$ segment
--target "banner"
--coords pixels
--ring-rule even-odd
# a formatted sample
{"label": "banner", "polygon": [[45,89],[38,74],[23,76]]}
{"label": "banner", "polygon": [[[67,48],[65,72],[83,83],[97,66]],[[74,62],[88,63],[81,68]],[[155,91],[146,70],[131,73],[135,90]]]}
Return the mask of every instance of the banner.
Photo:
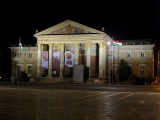
{"label": "banner", "polygon": [[48,51],[43,51],[42,54],[42,68],[48,69]]}
{"label": "banner", "polygon": [[122,46],[122,41],[118,40],[113,40],[113,46]]}
{"label": "banner", "polygon": [[52,68],[55,69],[59,69],[60,67],[60,51],[53,51],[53,55]]}
{"label": "banner", "polygon": [[70,51],[65,51],[65,65],[69,67],[73,67],[74,61],[74,53]]}

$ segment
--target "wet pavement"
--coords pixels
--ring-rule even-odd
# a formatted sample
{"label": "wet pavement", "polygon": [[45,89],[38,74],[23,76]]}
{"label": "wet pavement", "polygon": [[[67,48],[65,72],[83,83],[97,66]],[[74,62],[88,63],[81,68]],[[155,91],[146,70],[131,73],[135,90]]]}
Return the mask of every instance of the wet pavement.
{"label": "wet pavement", "polygon": [[4,86],[0,85],[0,120],[160,120],[160,92],[145,92],[141,91],[137,92],[131,91],[130,92],[126,91],[110,91],[78,90],[74,90],[42,89],[38,84],[35,90],[34,86],[29,88],[25,87],[17,86],[19,87],[8,85],[9,86]]}

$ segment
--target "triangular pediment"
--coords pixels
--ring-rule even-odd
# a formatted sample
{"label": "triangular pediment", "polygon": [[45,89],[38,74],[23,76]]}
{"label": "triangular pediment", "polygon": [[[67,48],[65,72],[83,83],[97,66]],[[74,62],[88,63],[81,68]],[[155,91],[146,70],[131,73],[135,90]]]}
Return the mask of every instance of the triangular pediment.
{"label": "triangular pediment", "polygon": [[65,26],[58,29],[54,30],[47,34],[75,34],[86,33],[90,33],[90,31],[86,30],[83,29],[73,25],[69,24],[67,25],[65,25]]}
{"label": "triangular pediment", "polygon": [[35,34],[35,36],[44,35],[59,35],[74,34],[91,34],[96,33],[94,34],[102,33],[104,32],[100,31],[97,30],[86,26],[70,20],[66,20],[66,21],[60,23],[56,25],[42,31]]}

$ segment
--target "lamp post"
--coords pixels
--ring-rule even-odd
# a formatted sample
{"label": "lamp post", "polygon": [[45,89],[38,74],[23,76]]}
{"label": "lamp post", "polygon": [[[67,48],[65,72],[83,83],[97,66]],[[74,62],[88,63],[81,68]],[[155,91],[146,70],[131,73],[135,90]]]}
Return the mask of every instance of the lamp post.
{"label": "lamp post", "polygon": [[112,85],[113,83],[113,44],[112,42],[111,48],[112,48],[111,52],[112,62]]}
{"label": "lamp post", "polygon": [[[109,86],[111,83],[111,79],[112,81],[112,85],[113,83],[113,45],[111,41],[107,42],[108,46],[109,45],[108,49],[109,47],[108,52],[109,50],[108,55],[108,68],[109,82]],[[111,63],[110,61],[111,59]],[[111,47],[111,48],[110,49],[110,47]]]}

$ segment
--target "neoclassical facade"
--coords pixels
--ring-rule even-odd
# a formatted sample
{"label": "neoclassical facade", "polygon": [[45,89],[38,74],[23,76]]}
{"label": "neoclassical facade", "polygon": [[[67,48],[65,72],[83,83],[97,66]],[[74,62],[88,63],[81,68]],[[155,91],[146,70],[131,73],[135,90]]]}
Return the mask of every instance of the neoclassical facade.
{"label": "neoclassical facade", "polygon": [[137,40],[137,42],[135,41],[129,40],[128,39],[126,43],[126,40],[124,40],[122,41],[123,45],[121,46],[114,46],[113,49],[113,68],[115,72],[117,68],[120,60],[123,59],[126,61],[127,61],[128,65],[130,65],[133,71],[133,72],[136,76],[143,77],[148,77],[153,78],[154,76],[154,55],[153,50],[154,44],[152,44],[151,45],[150,40],[145,40],[145,39],[143,40]]}
{"label": "neoclassical facade", "polygon": [[[106,43],[113,43],[113,39],[105,33],[83,25],[70,20],[65,21],[47,29],[33,35],[37,38],[37,46],[24,46],[24,51],[19,52],[19,47],[10,47],[12,54],[12,76],[16,75],[16,71],[19,69],[26,71],[27,74],[34,77],[40,77],[44,75],[49,78],[56,77],[54,76],[55,72],[58,76],[55,76],[62,78],[67,76],[72,77],[73,69],[74,65],[83,65],[88,68],[88,73],[89,78],[93,76],[96,76],[100,78],[108,78],[110,73],[113,69],[115,73],[120,59],[125,59],[130,65],[137,76],[143,76],[147,75],[148,76],[153,77],[153,62],[154,58],[153,53],[153,44],[122,45],[118,47],[116,46],[109,45]],[[23,46],[23,40],[22,43]]]}
{"label": "neoclassical facade", "polygon": [[[90,68],[89,71],[90,74],[98,74],[99,77],[102,77],[107,76],[107,63],[106,65],[107,57],[107,51],[108,45],[107,47],[107,42],[112,42],[112,38],[111,38],[105,33],[88,27],[72,21],[71,20],[67,20],[63,22],[50,28],[43,31],[39,32],[34,35],[37,39],[38,50],[37,69],[37,76],[41,76],[41,64],[43,64],[41,59],[42,57],[42,46],[44,45],[48,46],[49,55],[48,58],[48,77],[52,77],[53,69],[56,69],[57,72],[59,72],[59,77],[63,77],[65,75],[63,74],[68,74],[67,71],[72,67],[68,68],[67,64],[65,64],[66,54],[65,56],[65,51],[72,51],[74,58],[72,59],[72,63],[77,64],[82,64]],[[54,62],[55,59],[54,52],[58,52],[59,56],[60,63],[58,68],[54,68],[55,63]],[[92,60],[93,64],[91,62]]]}
{"label": "neoclassical facade", "polygon": [[[101,78],[108,76],[108,68],[107,57],[108,47],[107,42],[112,42],[113,40],[106,33],[88,27],[72,21],[71,20],[67,20],[63,22],[52,27],[37,33],[34,35],[37,39],[37,47],[24,47],[24,51],[20,52],[22,56],[17,56],[17,61],[14,66],[20,66],[22,71],[23,70],[27,68],[27,67],[33,65],[32,69],[34,73],[33,75],[38,77],[45,73],[47,77],[51,77],[53,76],[53,72],[55,71],[59,73],[59,77],[64,77],[64,75],[68,75],[72,74],[72,68],[74,64],[80,64],[85,66],[89,68],[89,76],[96,75]],[[68,66],[66,63],[66,54],[64,54],[68,51],[70,51],[72,56],[72,66]],[[25,63],[26,59],[24,56],[29,55],[29,53],[25,53],[26,48],[30,49],[30,54],[35,55],[31,57],[37,57],[37,59],[35,60],[27,58],[30,62],[26,63]],[[19,48],[14,48],[15,51],[17,49],[17,53]],[[13,73],[15,74],[16,69]],[[27,64],[27,66],[26,66],[23,64]],[[14,61],[16,60],[14,57]],[[46,66],[44,65],[47,64]]]}

